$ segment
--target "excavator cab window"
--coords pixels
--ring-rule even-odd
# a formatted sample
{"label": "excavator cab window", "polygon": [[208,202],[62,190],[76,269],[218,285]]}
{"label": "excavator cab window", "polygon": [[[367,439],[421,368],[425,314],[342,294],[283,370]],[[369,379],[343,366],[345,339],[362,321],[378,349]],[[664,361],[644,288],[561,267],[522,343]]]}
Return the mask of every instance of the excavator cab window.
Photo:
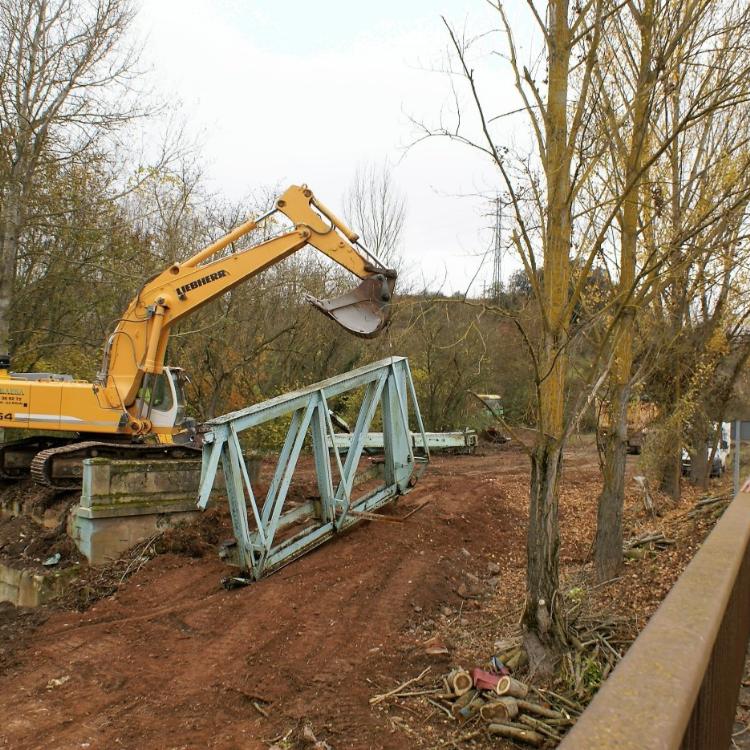
{"label": "excavator cab window", "polygon": [[161,411],[168,411],[172,408],[173,400],[172,393],[166,372],[161,372],[155,379],[151,404],[152,408]]}
{"label": "excavator cab window", "polygon": [[173,401],[172,390],[165,370],[161,374],[154,376],[144,378],[144,384],[138,393],[138,397],[146,409],[162,411],[169,411],[172,407]]}
{"label": "excavator cab window", "polygon": [[185,421],[185,405],[184,388],[185,376],[181,368],[165,368],[159,375],[144,379],[144,384],[138,393],[139,412],[142,416],[150,419],[155,426],[162,427],[170,427],[179,426]]}

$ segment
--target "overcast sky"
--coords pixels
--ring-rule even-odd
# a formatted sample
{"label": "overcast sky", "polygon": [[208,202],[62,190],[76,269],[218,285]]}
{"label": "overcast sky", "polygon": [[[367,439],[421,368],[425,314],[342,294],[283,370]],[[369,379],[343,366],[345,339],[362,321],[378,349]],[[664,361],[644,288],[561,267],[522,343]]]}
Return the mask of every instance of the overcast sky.
{"label": "overcast sky", "polygon": [[[210,187],[237,201],[259,187],[306,182],[333,210],[341,209],[342,197],[358,165],[391,162],[394,180],[407,199],[407,219],[402,244],[407,270],[414,281],[427,280],[434,289],[444,281],[449,291],[466,289],[492,239],[487,203],[475,195],[501,187],[487,157],[444,139],[432,139],[410,147],[418,133],[409,118],[435,123],[453,108],[449,77],[435,69],[445,65],[448,40],[441,13],[460,29],[489,30],[498,22],[483,0],[379,0],[373,3],[332,0],[276,2],[267,0],[142,0],[138,23],[146,41],[144,62],[153,67],[158,88],[180,99],[194,133],[200,133]],[[486,57],[484,64],[493,67],[482,80],[495,99],[493,111],[513,108],[513,85],[502,65]],[[479,292],[492,269],[489,257],[472,291]]]}

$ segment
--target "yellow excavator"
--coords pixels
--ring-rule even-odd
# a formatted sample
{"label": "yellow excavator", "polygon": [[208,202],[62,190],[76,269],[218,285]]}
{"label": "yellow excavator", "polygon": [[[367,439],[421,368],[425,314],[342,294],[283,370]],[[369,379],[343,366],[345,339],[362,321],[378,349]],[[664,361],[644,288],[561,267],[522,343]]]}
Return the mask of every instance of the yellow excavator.
{"label": "yellow excavator", "polygon": [[[248,279],[308,245],[314,247],[363,281],[351,292],[333,300],[319,300],[308,295],[308,301],[355,336],[371,338],[387,327],[396,273],[386,267],[359,242],[359,236],[315,197],[307,186],[292,186],[279,197],[271,211],[243,224],[183,262],[176,262],[143,284],[105,344],[102,369],[93,382],[77,380],[67,374],[10,372],[10,357],[0,357],[0,427],[25,429],[46,433],[8,443],[0,448],[0,476],[13,479],[30,473],[36,482],[60,489],[79,486],[83,457],[183,457],[198,449],[194,422],[186,417],[183,370],[163,364],[171,328],[184,317]],[[219,253],[278,212],[284,214],[294,225],[255,246],[235,252]]]}

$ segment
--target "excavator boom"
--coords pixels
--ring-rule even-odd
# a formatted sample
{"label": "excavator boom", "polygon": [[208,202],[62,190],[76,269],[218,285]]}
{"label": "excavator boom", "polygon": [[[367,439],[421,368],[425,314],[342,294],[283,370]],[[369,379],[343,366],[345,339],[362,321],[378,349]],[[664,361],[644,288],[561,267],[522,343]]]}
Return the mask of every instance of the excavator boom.
{"label": "excavator boom", "polygon": [[[0,447],[0,476],[15,477],[31,472],[37,481],[56,487],[69,487],[80,481],[80,461],[87,456],[128,457],[141,448],[155,455],[179,456],[190,450],[193,431],[187,430],[181,369],[165,367],[164,360],[171,329],[178,321],[248,279],[308,245],[315,248],[362,280],[358,287],[335,300],[321,300],[308,296],[309,302],[354,335],[371,339],[388,325],[396,273],[385,266],[359,243],[359,237],[304,186],[288,187],[268,214],[249,220],[183,262],[174,263],[142,285],[106,343],[102,370],[93,383],[51,373],[10,373],[9,357],[0,357],[0,423],[5,427],[51,432],[56,436],[31,437]],[[232,252],[221,252],[277,213],[284,214],[292,224],[259,244]]]}
{"label": "excavator boom", "polygon": [[[337,300],[324,301],[309,297],[310,302],[353,334],[369,338],[375,336],[387,326],[390,316],[391,297],[396,275],[359,244],[357,235],[315,197],[310,189],[304,186],[290,186],[280,197],[272,210],[258,219],[248,221],[183,262],[174,264],[144,285],[123,316],[107,344],[104,368],[98,379],[111,406],[121,405],[127,409],[133,404],[146,374],[158,375],[162,370],[170,329],[177,321],[251,277],[307,246],[313,247],[361,279],[362,283],[352,292]],[[228,254],[219,254],[229,245],[250,232],[277,212],[285,215],[294,226],[257,245]]]}

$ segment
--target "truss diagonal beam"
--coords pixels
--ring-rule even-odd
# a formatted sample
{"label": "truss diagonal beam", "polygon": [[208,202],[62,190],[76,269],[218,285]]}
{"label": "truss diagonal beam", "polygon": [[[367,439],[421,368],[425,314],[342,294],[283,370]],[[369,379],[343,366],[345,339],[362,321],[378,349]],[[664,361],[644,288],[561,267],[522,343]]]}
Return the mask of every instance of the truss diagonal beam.
{"label": "truss diagonal beam", "polygon": [[[233,561],[257,579],[285,564],[359,520],[355,512],[375,510],[410,489],[429,458],[425,433],[407,360],[402,357],[392,357],[212,420],[205,424],[203,463],[198,508],[206,508],[221,465],[236,542]],[[242,451],[241,433],[290,414],[291,420],[262,507],[258,507],[253,480]],[[380,484],[354,497],[360,465],[368,434],[379,407],[381,411],[384,434],[385,461]],[[363,388],[364,394],[345,458],[342,462],[328,406],[330,399]],[[319,497],[299,503],[288,502],[288,494],[300,456],[304,450],[309,433]],[[410,427],[410,414],[416,423],[416,432],[421,435],[422,455]]]}

